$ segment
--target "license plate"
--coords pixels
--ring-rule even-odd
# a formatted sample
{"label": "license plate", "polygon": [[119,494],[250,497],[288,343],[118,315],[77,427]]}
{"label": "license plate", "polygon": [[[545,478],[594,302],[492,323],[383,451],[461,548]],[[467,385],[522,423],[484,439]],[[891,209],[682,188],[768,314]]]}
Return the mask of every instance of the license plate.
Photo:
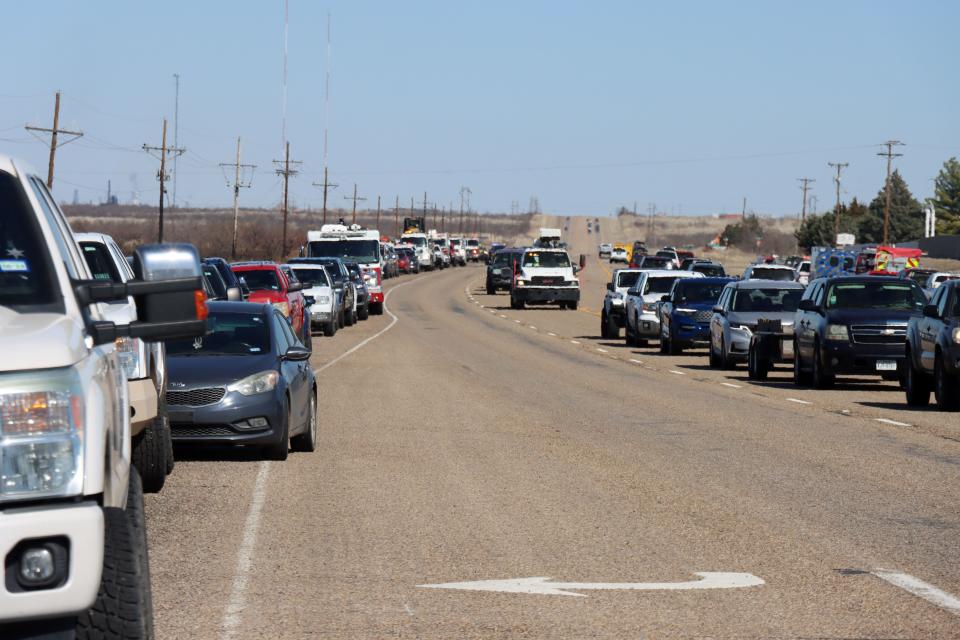
{"label": "license plate", "polygon": [[788,339],[781,340],[782,350],[782,355],[785,357],[793,357],[794,353],[794,348],[793,341]]}
{"label": "license plate", "polygon": [[897,371],[897,361],[882,360],[876,361],[876,371]]}
{"label": "license plate", "polygon": [[187,410],[168,410],[168,420],[172,423],[193,423],[193,411]]}

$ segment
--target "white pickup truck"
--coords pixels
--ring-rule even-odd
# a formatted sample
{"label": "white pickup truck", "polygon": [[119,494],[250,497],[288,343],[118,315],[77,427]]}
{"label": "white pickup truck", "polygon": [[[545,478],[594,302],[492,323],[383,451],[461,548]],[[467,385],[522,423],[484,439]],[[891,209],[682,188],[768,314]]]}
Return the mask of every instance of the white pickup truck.
{"label": "white pickup truck", "polygon": [[580,283],[576,275],[578,268],[571,263],[568,253],[565,249],[543,247],[525,249],[518,264],[511,291],[511,309],[522,309],[527,304],[535,303],[542,304],[557,304],[563,309],[577,310],[580,297]]}
{"label": "white pickup truck", "polygon": [[642,272],[640,269],[617,269],[613,273],[610,281],[607,285],[607,292],[604,298],[601,314],[601,337],[605,339],[618,339],[620,330],[625,324],[625,296],[627,291],[636,283]]}
{"label": "white pickup truck", "polygon": [[[152,605],[140,476],[131,465],[130,408],[127,383],[116,346],[117,338],[138,338],[150,341],[201,335],[207,326],[198,255],[192,245],[158,245],[138,248],[134,255],[135,281],[120,283],[94,280],[66,219],[41,179],[19,162],[0,156],[0,354],[0,548],[7,567],[0,593],[0,637],[152,638]],[[135,300],[138,321],[118,325],[105,317],[105,303],[126,300],[129,295]]]}

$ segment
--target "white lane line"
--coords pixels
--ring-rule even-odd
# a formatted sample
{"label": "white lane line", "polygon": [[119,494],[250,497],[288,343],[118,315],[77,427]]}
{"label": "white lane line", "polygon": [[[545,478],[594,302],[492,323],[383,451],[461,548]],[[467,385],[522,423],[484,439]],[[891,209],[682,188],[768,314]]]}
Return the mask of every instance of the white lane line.
{"label": "white lane line", "polygon": [[548,332],[548,335],[554,337],[555,337],[557,336],[558,335],[552,332]]}
{"label": "white lane line", "polygon": [[522,321],[518,319],[514,319],[515,323],[520,324],[521,322]]}
{"label": "white lane line", "polygon": [[795,403],[800,404],[808,405],[812,403],[811,402],[799,399],[787,397],[786,401]]}
{"label": "white lane line", "polygon": [[537,330],[537,327],[532,325],[528,325],[528,328],[532,330]]}
{"label": "white lane line", "polygon": [[[245,524],[242,538],[238,553],[230,597],[221,622],[221,640],[229,640],[236,637],[243,613],[247,606],[246,593],[255,550],[261,513],[266,496],[267,484],[271,467],[269,461],[262,461],[259,465]],[[410,280],[394,287],[384,295],[383,310],[391,318],[391,322],[377,333],[367,338],[332,360],[314,370],[315,374],[321,372],[335,364],[393,328],[399,319],[388,308],[387,301],[394,290],[417,280]]]}
{"label": "white lane line", "polygon": [[736,389],[742,388],[741,385],[726,382],[722,382],[721,384],[728,387],[733,388],[738,388]]}
{"label": "white lane line", "polygon": [[507,316],[503,314],[500,314],[499,318],[507,319]]}
{"label": "white lane line", "polygon": [[669,370],[670,373],[678,375],[687,375],[686,373],[681,371],[675,370]]}
{"label": "white lane line", "polygon": [[636,364],[641,365],[643,364],[642,361],[635,359],[629,359],[629,361]]}
{"label": "white lane line", "polygon": [[570,340],[571,343],[576,345],[580,345],[581,343],[578,341],[574,340]]}
{"label": "white lane line", "polygon": [[601,353],[608,353],[608,350],[600,348],[596,348],[596,352],[597,351]]}
{"label": "white lane line", "polygon": [[960,599],[955,596],[909,574],[885,569],[875,569],[871,573],[881,579],[956,615],[960,617]]}
{"label": "white lane line", "polygon": [[885,418],[876,418],[875,421],[895,426],[907,427],[911,427],[911,424],[894,420]]}

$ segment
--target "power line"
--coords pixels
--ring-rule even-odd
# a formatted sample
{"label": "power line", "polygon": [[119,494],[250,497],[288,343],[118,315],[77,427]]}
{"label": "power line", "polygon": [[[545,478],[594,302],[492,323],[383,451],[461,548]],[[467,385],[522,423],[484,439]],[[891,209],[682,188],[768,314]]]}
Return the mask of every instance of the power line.
{"label": "power line", "polygon": [[897,153],[893,153],[893,146],[904,146],[903,143],[897,140],[889,140],[881,144],[887,147],[887,151],[878,153],[877,156],[887,156],[887,173],[885,187],[884,223],[883,230],[883,240],[884,244],[888,243],[889,219],[891,203],[891,181],[892,159],[895,157],[900,157],[904,154]]}
{"label": "power line", "polygon": [[311,183],[314,186],[322,188],[323,196],[322,213],[323,217],[323,224],[327,224],[327,214],[328,190],[337,188],[339,184],[329,182],[328,174],[328,170],[325,164],[324,169],[324,179],[322,183]]}
{"label": "power line", "polygon": [[274,164],[279,166],[274,172],[283,178],[283,222],[281,252],[281,257],[285,257],[287,249],[287,224],[288,218],[289,178],[300,173],[296,168],[291,168],[291,164],[298,165],[303,164],[299,161],[290,161],[290,146],[289,142],[285,142],[283,160],[273,160]]}
{"label": "power line", "polygon": [[344,196],[344,199],[348,200],[352,200],[353,204],[352,220],[352,224],[356,224],[356,207],[358,201],[366,201],[367,197],[361,197],[357,195],[357,185],[358,184],[354,183],[353,196]]}
{"label": "power line", "polygon": [[804,221],[806,216],[807,202],[807,193],[809,189],[809,184],[816,181],[814,179],[805,177],[796,179],[802,183],[801,189],[803,193],[802,214],[801,221]]}
{"label": "power line", "polygon": [[[48,169],[47,188],[52,189],[53,185],[54,169],[56,149],[60,146],[64,145],[83,136],[83,132],[77,131],[72,131],[59,128],[59,119],[61,96],[61,92],[57,91],[55,95],[55,102],[53,124],[52,128],[39,127],[31,125],[25,125],[25,129],[32,134],[35,132],[42,133],[49,133],[50,137],[49,148],[50,146]],[[64,134],[72,137],[62,142],[58,143],[58,134]]]}
{"label": "power line", "polygon": [[160,166],[157,176],[160,186],[159,206],[158,215],[158,242],[163,243],[164,221],[164,200],[166,192],[165,182],[169,180],[169,176],[166,172],[166,163],[168,154],[182,155],[186,149],[175,147],[171,148],[167,147],[167,119],[164,117],[162,127],[162,139],[160,147],[143,144],[143,150],[149,153],[159,152]]}
{"label": "power line", "polygon": [[[234,195],[234,209],[233,232],[231,250],[231,259],[236,261],[236,249],[238,230],[239,200],[239,193],[241,188],[248,188],[252,186],[252,175],[257,165],[241,163],[241,137],[237,137],[236,159],[234,163],[219,163],[223,169],[230,168],[234,168],[234,178],[232,183],[227,179],[227,186],[232,187]],[[244,180],[242,174],[248,168],[250,172],[249,179]]]}

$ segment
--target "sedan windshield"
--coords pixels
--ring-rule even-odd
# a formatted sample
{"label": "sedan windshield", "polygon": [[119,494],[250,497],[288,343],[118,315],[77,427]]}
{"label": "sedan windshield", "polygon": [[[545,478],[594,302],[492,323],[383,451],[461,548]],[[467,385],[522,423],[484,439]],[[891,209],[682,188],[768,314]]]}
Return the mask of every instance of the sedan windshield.
{"label": "sedan windshield", "polygon": [[545,268],[570,268],[570,263],[568,255],[564,252],[550,252],[532,251],[524,254],[522,263],[524,267]]}
{"label": "sedan windshield", "polygon": [[313,287],[329,286],[325,270],[321,268],[313,268],[309,269],[293,269],[293,272],[299,281],[305,286],[309,285]]}
{"label": "sedan windshield", "polygon": [[208,317],[208,332],[205,336],[189,339],[166,341],[166,351],[169,356],[261,355],[270,351],[269,342],[269,333],[265,316],[257,314],[226,312],[211,312]]}
{"label": "sedan windshield", "polygon": [[765,288],[763,289],[740,289],[736,291],[732,310],[738,312],[792,312],[796,311],[800,299],[803,293],[803,289],[793,288],[788,289],[776,288]]}
{"label": "sedan windshield", "polygon": [[727,282],[713,283],[709,282],[705,283],[691,279],[690,282],[683,283],[679,292],[679,301],[682,303],[702,303],[718,300]]}
{"label": "sedan windshield", "polygon": [[254,270],[245,270],[237,272],[238,277],[244,282],[250,291],[267,290],[280,291],[280,284],[275,270],[271,269],[256,269]]}
{"label": "sedan windshield", "polygon": [[642,273],[633,271],[635,272],[623,272],[618,274],[618,287],[633,287],[636,283]]}
{"label": "sedan windshield", "polygon": [[778,269],[772,268],[758,267],[751,270],[750,277],[752,279],[757,279],[781,281],[794,281],[794,271],[791,269]]}
{"label": "sedan windshield", "polygon": [[921,288],[912,283],[904,282],[857,282],[853,283],[837,283],[830,288],[826,301],[827,308],[834,309],[868,309],[910,311],[921,310],[926,303],[926,297]]}

